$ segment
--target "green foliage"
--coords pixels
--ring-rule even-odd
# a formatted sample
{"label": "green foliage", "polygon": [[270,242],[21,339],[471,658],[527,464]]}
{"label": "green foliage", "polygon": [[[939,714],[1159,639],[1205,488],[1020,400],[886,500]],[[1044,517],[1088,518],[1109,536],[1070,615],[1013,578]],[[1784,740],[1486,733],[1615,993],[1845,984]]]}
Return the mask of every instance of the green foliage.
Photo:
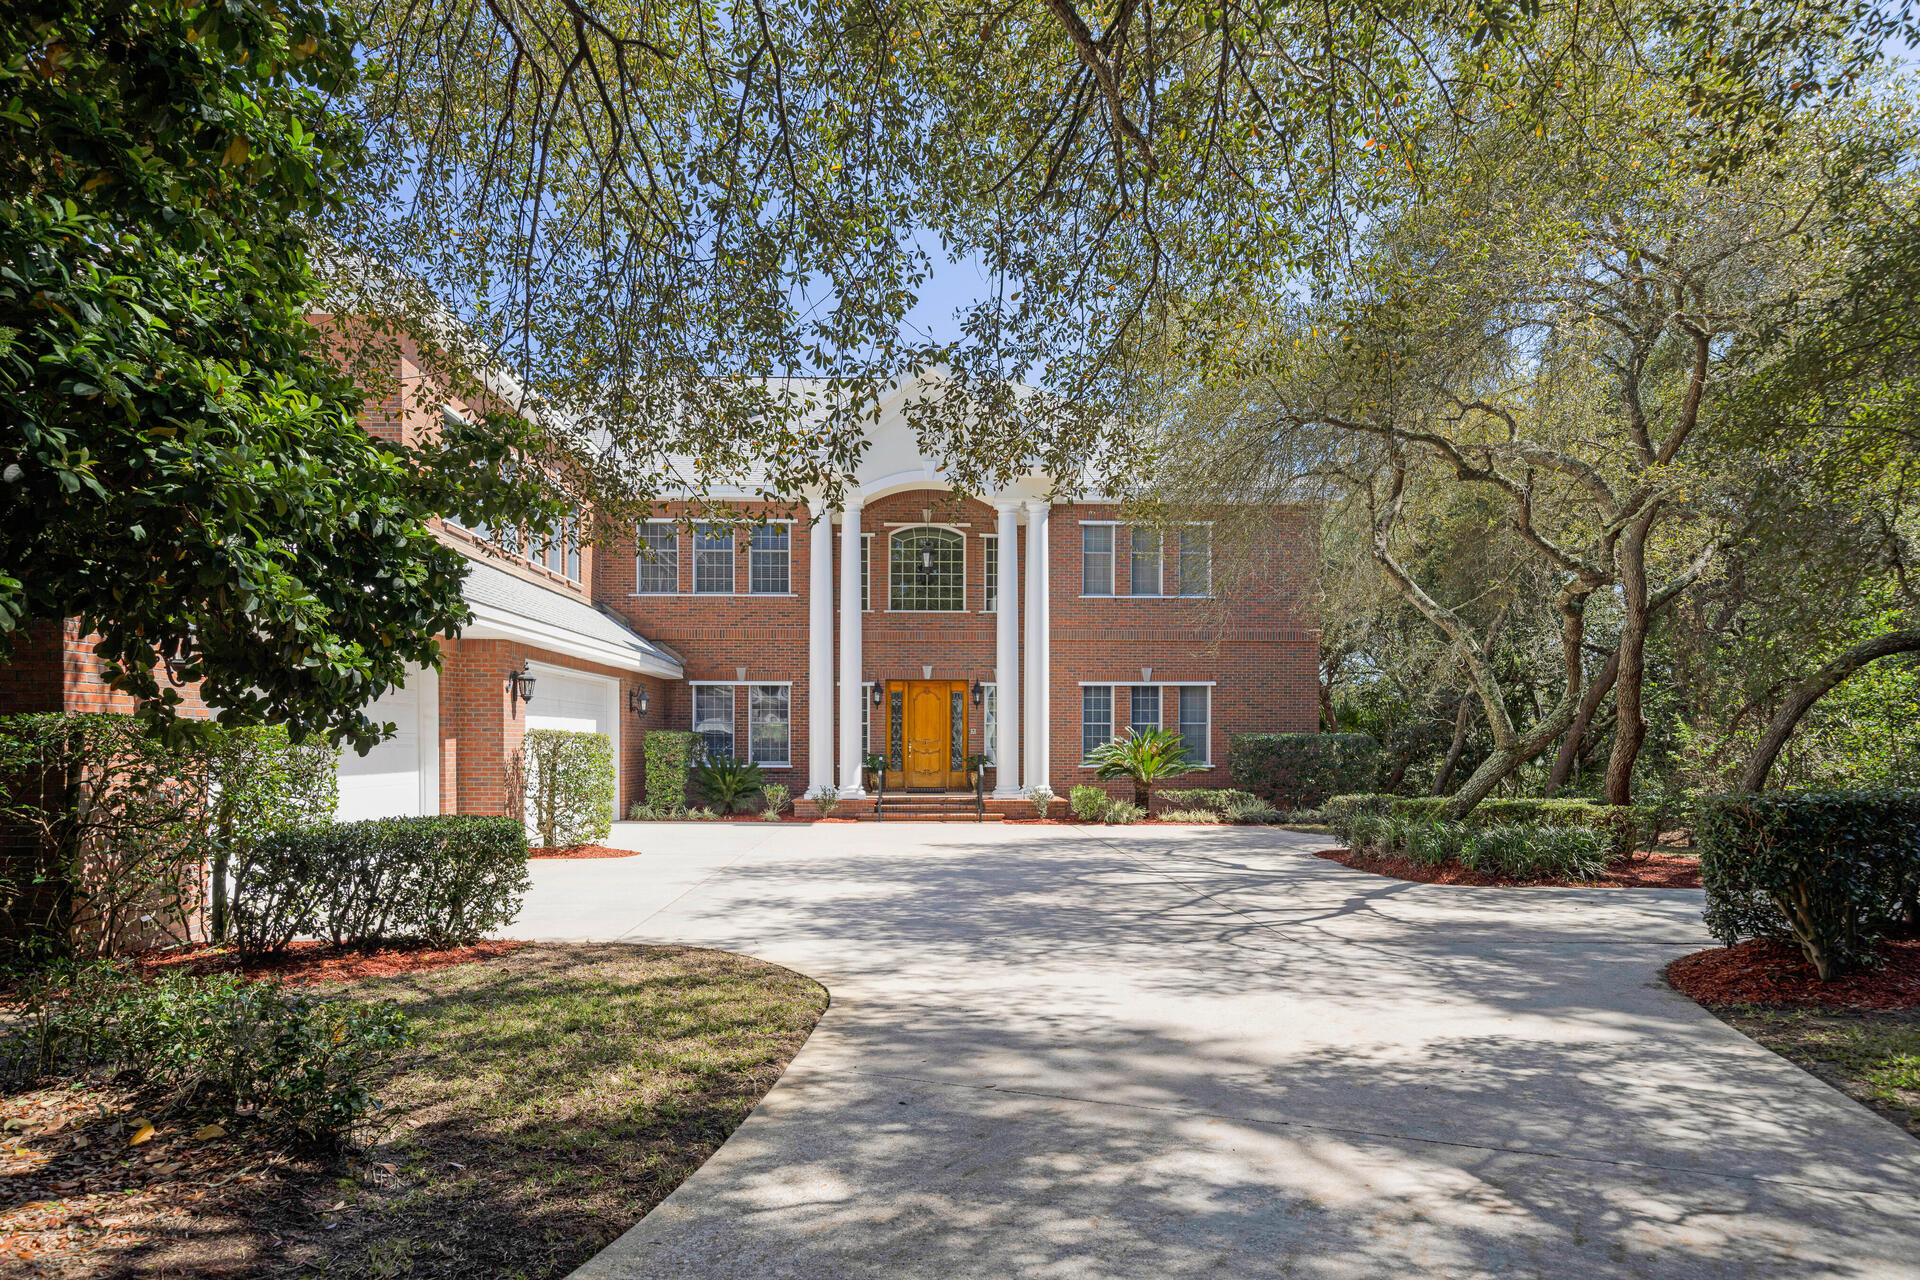
{"label": "green foliage", "polygon": [[1174,823],[1209,824],[1222,824],[1225,820],[1221,814],[1212,810],[1200,808],[1170,808],[1162,810],[1158,816],[1162,821]]}
{"label": "green foliage", "polygon": [[1,887],[8,940],[34,954],[111,955],[139,944],[184,939],[201,898],[203,873],[199,842],[204,830],[208,757],[193,744],[171,747],[151,737],[131,717],[102,714],[45,714],[0,717],[0,826],[23,834],[20,852],[8,860],[12,878]]}
{"label": "green foliage", "polygon": [[373,439],[359,425],[360,395],[316,341],[306,315],[324,310],[309,257],[309,228],[340,208],[336,189],[363,159],[357,133],[327,106],[355,82],[354,33],[325,8],[309,3],[92,4],[82,0],[17,0],[0,30],[0,415],[9,425],[0,453],[0,657],[23,620],[78,617],[82,633],[96,632],[106,680],[142,700],[137,713],[172,741],[187,733],[180,692],[157,680],[159,658],[174,658],[226,723],[282,722],[297,739],[315,733],[369,745],[383,734],[360,710],[417,665],[437,662],[436,635],[456,631],[470,616],[461,594],[466,561],[431,533],[428,517],[455,514],[472,523],[550,522],[555,508],[533,487],[476,483],[541,438],[523,423],[447,424],[436,442],[407,448]]}
{"label": "green foliage", "polygon": [[555,848],[591,843],[607,837],[614,817],[615,771],[611,740],[607,734],[585,731],[529,729],[510,773],[511,794],[520,804],[524,818],[542,847]]}
{"label": "green foliage", "polygon": [[510,817],[434,816],[379,819],[287,831],[267,839],[236,865],[232,937],[237,948],[246,956],[281,951],[296,937],[310,934],[337,944],[368,945],[415,938],[437,945],[463,945],[511,922],[529,885],[527,837],[523,823]]}
{"label": "green foliage", "polygon": [[1697,833],[1702,846],[1701,871],[1707,898],[1707,928],[1728,945],[1744,937],[1770,937],[1797,943],[1823,980],[1870,963],[1878,940],[1894,922],[1920,923],[1920,790],[1771,793],[1726,796],[1704,804]]}
{"label": "green foliage", "polygon": [[763,772],[758,764],[729,757],[710,757],[701,760],[692,770],[692,785],[703,801],[721,814],[735,814],[749,812],[765,786]]}
{"label": "green foliage", "polygon": [[1222,812],[1227,821],[1239,824],[1266,824],[1278,821],[1282,815],[1281,811],[1259,797],[1237,797],[1227,801]]}
{"label": "green foliage", "polygon": [[839,791],[837,787],[831,786],[824,786],[815,794],[814,798],[820,817],[830,817],[839,802]]}
{"label": "green foliage", "polygon": [[1047,817],[1051,806],[1057,798],[1055,794],[1050,788],[1043,786],[1030,788],[1027,793],[1027,797],[1032,804],[1038,817],[1043,819]]}
{"label": "green foliage", "polygon": [[1106,808],[1102,821],[1108,825],[1131,825],[1140,821],[1146,816],[1146,810],[1136,805],[1123,801],[1115,801]]}
{"label": "green foliage", "polygon": [[1201,809],[1223,814],[1235,804],[1248,802],[1257,799],[1252,793],[1230,788],[1194,788],[1190,789],[1164,789],[1159,792],[1159,799],[1170,805]]}
{"label": "green foliage", "polygon": [[253,727],[213,728],[207,731],[208,784],[206,834],[212,853],[209,933],[215,943],[226,941],[228,880],[234,858],[245,858],[261,840],[279,832],[331,821],[338,802],[337,754],[320,743],[293,744],[283,725]]}
{"label": "green foliage", "polygon": [[1522,880],[1585,881],[1599,877],[1612,856],[1607,836],[1600,831],[1579,827],[1493,823],[1472,828],[1458,859],[1471,870]]}
{"label": "green foliage", "polygon": [[1181,734],[1172,729],[1152,729],[1141,731],[1129,729],[1120,736],[1096,747],[1087,754],[1086,763],[1103,779],[1129,779],[1133,782],[1134,804],[1143,811],[1150,809],[1150,788],[1153,783],[1206,770],[1207,766],[1192,761]]}
{"label": "green foliage", "polygon": [[1074,814],[1084,822],[1095,823],[1103,821],[1111,801],[1104,789],[1088,784],[1081,784],[1071,787],[1069,795],[1069,804]]}
{"label": "green foliage", "polygon": [[1268,733],[1234,735],[1230,741],[1228,771],[1238,787],[1283,808],[1318,806],[1331,796],[1373,786],[1379,771],[1379,743],[1366,734],[1297,734]]}
{"label": "green foliage", "polygon": [[111,963],[76,967],[59,966],[34,976],[15,990],[18,1017],[0,1046],[0,1073],[12,1087],[65,1079],[97,1069],[126,1076],[184,1106],[215,1107],[252,1116],[292,1136],[309,1141],[340,1142],[379,1105],[370,1086],[393,1053],[414,1041],[405,1018],[391,1002],[372,1005],[287,991],[277,985],[226,975],[204,977],[170,974],[151,980]]}
{"label": "green foliage", "polygon": [[[1481,801],[1464,819],[1465,826],[1477,828],[1501,823],[1531,827],[1582,828],[1603,832],[1614,857],[1626,854],[1640,843],[1652,841],[1661,820],[1675,815],[1659,806],[1612,806],[1579,799],[1519,798]],[[1329,825],[1338,829],[1358,815],[1376,815],[1431,823],[1445,816],[1449,802],[1447,797],[1400,797],[1378,794],[1332,796],[1323,807]]]}
{"label": "green foliage", "polygon": [[698,753],[699,737],[690,731],[650,730],[645,734],[643,751],[647,802],[657,811],[678,811],[686,806],[691,765]]}
{"label": "green foliage", "polygon": [[789,803],[790,789],[782,784],[766,784],[763,788],[763,804],[762,817],[768,821],[778,821]]}

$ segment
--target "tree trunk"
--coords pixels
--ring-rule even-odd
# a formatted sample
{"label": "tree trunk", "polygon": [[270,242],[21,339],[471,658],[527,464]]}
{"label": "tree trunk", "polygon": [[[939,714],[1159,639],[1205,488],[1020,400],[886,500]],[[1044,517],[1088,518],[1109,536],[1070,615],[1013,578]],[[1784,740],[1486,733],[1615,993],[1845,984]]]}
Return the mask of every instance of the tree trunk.
{"label": "tree trunk", "polygon": [[1331,696],[1329,684],[1323,679],[1319,684],[1319,697],[1321,709],[1328,733],[1336,734],[1340,732],[1336,714]]}
{"label": "tree trunk", "polygon": [[1433,795],[1438,796],[1445,795],[1447,786],[1462,757],[1471,723],[1471,698],[1464,693],[1458,703],[1452,741],[1446,758],[1434,784]]}
{"label": "tree trunk", "polygon": [[1615,701],[1617,725],[1606,777],[1606,800],[1611,805],[1631,804],[1633,771],[1647,730],[1643,715],[1644,655],[1649,617],[1645,562],[1645,540],[1659,508],[1656,503],[1626,527],[1617,554],[1622,599],[1623,627],[1617,654]]}
{"label": "tree trunk", "polygon": [[1733,789],[1737,792],[1754,792],[1764,789],[1773,766],[1800,719],[1822,697],[1855,672],[1879,658],[1899,653],[1920,651],[1920,630],[1909,629],[1889,633],[1858,645],[1827,664],[1789,692],[1785,702],[1773,718],[1747,767]]}
{"label": "tree trunk", "polygon": [[1554,796],[1569,780],[1586,735],[1606,695],[1613,688],[1619,669],[1619,653],[1617,648],[1609,657],[1601,672],[1584,696],[1572,726],[1563,740],[1544,792],[1548,796]]}

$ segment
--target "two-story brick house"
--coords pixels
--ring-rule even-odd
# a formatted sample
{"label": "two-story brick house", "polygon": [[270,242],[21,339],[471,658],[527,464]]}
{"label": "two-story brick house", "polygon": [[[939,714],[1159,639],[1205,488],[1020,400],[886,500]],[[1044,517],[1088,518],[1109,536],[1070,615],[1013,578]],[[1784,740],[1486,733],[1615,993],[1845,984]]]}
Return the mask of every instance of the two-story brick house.
{"label": "two-story brick house", "polygon": [[[440,670],[421,670],[369,710],[400,730],[366,756],[343,757],[340,816],[507,810],[509,765],[528,727],[581,728],[609,734],[617,751],[620,813],[644,795],[641,740],[648,729],[694,729],[711,750],[753,760],[797,797],[833,786],[843,798],[862,798],[864,756],[885,756],[889,789],[940,791],[965,787],[968,755],[985,754],[992,795],[1012,799],[1042,784],[1061,794],[1093,776],[1082,764],[1086,749],[1131,727],[1174,727],[1208,769],[1192,785],[1224,785],[1229,734],[1315,728],[1318,630],[1314,615],[1315,531],[1306,508],[1275,515],[1268,579],[1223,611],[1215,600],[1210,526],[1204,521],[1157,529],[1127,527],[1111,502],[1056,499],[1053,478],[1037,474],[986,498],[957,496],[918,446],[904,410],[917,388],[907,382],[882,399],[861,464],[836,503],[752,504],[749,487],[714,495],[749,511],[756,523],[722,528],[693,502],[670,503],[632,532],[597,546],[568,536],[530,547],[449,525],[440,533],[472,560],[466,592],[476,620],[443,644]],[[117,706],[90,674],[87,642],[68,628],[43,628],[19,656],[9,711]],[[432,429],[417,386],[426,375],[409,349],[402,351],[401,395],[369,407],[369,430],[405,438]],[[469,406],[447,399],[441,413],[464,414]]]}

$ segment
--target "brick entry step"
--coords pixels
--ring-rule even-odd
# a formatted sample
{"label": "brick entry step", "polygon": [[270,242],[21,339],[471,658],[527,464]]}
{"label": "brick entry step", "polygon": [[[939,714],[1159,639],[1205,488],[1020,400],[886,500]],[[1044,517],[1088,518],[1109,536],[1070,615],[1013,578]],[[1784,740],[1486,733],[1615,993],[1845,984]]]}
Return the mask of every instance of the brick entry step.
{"label": "brick entry step", "polygon": [[[1009,816],[1033,816],[1031,802],[986,799],[984,815],[979,814],[974,794],[957,792],[939,793],[891,792],[885,797],[884,814],[877,814],[878,799],[871,795],[858,799],[843,799],[834,806],[833,817],[866,821],[963,822],[1000,822]],[[820,817],[818,805],[807,798],[795,801],[794,810],[796,818],[809,819]]]}

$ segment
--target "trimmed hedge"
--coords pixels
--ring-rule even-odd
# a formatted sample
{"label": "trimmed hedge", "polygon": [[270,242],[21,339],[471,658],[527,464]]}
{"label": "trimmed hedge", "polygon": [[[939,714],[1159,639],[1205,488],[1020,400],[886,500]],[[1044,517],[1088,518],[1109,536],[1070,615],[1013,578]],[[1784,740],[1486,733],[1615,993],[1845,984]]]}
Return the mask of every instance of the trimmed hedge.
{"label": "trimmed hedge", "polygon": [[1232,735],[1227,769],[1237,787],[1283,808],[1310,808],[1319,806],[1330,796],[1361,791],[1375,784],[1379,772],[1380,744],[1365,734],[1265,733]]}
{"label": "trimmed hedge", "polygon": [[278,952],[299,936],[315,936],[337,944],[365,945],[403,939],[419,939],[435,945],[467,944],[514,919],[529,884],[527,835],[522,823],[511,817],[437,816],[392,818],[333,824],[278,834],[261,842],[236,868],[232,939],[243,955]]}
{"label": "trimmed hedge", "polygon": [[514,771],[516,797],[520,800],[529,830],[542,847],[557,848],[592,843],[608,836],[614,818],[615,772],[610,735],[588,731],[533,729],[526,732]]}
{"label": "trimmed hedge", "polygon": [[649,809],[656,812],[676,812],[684,809],[688,802],[688,783],[693,762],[698,754],[700,739],[691,731],[651,730],[645,734],[643,747],[645,796]]}
{"label": "trimmed hedge", "polygon": [[1401,855],[1422,866],[1437,867],[1453,862],[1477,872],[1522,880],[1586,881],[1596,879],[1614,857],[1608,832],[1576,825],[1453,822],[1415,815],[1374,812],[1348,807],[1334,825],[1335,833],[1351,848],[1359,852]]}
{"label": "trimmed hedge", "polygon": [[[1476,828],[1497,825],[1588,829],[1606,833],[1612,857],[1621,857],[1655,835],[1661,812],[1652,807],[1605,805],[1578,799],[1521,798],[1484,800],[1466,815],[1463,823]],[[1323,807],[1329,825],[1338,828],[1343,821],[1360,814],[1434,822],[1442,819],[1449,797],[1400,797],[1376,794],[1355,794],[1330,797]]]}
{"label": "trimmed hedge", "polygon": [[1768,937],[1797,943],[1822,980],[1871,963],[1876,942],[1894,924],[1920,921],[1920,789],[1768,793],[1722,797],[1703,805],[1697,834],[1702,846],[1701,871],[1707,898],[1705,922],[1714,935],[1729,946],[1744,937]]}

